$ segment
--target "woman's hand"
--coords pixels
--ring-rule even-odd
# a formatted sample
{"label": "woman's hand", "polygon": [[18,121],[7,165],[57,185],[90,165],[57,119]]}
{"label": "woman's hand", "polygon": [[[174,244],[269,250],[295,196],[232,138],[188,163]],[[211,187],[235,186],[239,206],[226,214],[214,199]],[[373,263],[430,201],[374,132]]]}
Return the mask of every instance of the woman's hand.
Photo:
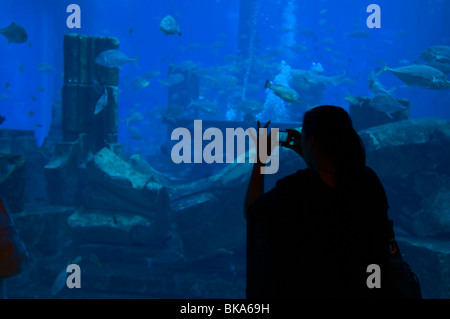
{"label": "woman's hand", "polygon": [[302,146],[301,148],[302,133],[294,129],[285,129],[288,133],[288,137],[287,141],[283,142],[280,142],[280,146],[282,146],[290,149],[295,151],[296,153],[302,157],[303,157]]}

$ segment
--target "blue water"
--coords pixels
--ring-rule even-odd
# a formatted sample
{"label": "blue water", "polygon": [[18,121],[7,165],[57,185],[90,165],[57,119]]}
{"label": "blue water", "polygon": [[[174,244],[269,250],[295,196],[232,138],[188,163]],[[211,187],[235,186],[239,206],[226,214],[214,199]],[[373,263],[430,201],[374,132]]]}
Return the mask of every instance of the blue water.
{"label": "blue water", "polygon": [[[127,154],[139,153],[145,156],[158,156],[161,144],[167,139],[166,126],[161,121],[161,111],[168,103],[167,88],[159,82],[167,78],[169,65],[190,61],[208,73],[218,70],[225,73],[231,66],[230,59],[238,55],[239,19],[239,0],[233,0],[58,0],[1,0],[0,27],[5,27],[13,21],[23,26],[28,32],[28,42],[21,44],[8,44],[6,39],[0,35],[0,98],[0,115],[7,118],[0,128],[34,130],[37,142],[41,145],[49,132],[52,104],[61,102],[61,89],[63,85],[63,36],[68,33],[115,37],[120,40],[120,50],[130,57],[139,57],[139,67],[131,63],[120,68],[119,121],[118,141],[123,144]],[[284,61],[292,68],[309,70],[313,63],[320,63],[328,76],[344,74],[354,82],[327,86],[322,99],[316,104],[333,104],[349,108],[345,96],[369,96],[368,75],[382,68],[382,61],[392,68],[421,61],[418,54],[432,45],[450,45],[450,1],[444,0],[366,0],[319,0],[291,1],[293,11],[286,13],[289,0],[259,0],[254,38],[247,40],[253,42],[252,58],[260,64],[250,71],[250,82],[258,88],[251,96],[264,105],[267,95],[263,85],[268,80],[273,80],[278,73],[265,71],[263,65],[276,65]],[[379,79],[387,89],[396,87],[395,97],[408,99],[411,103],[410,118],[436,117],[450,119],[450,90],[430,90],[406,86],[390,72],[379,75]],[[201,90],[209,100],[217,102],[219,110],[215,116],[207,115],[208,119],[225,120],[228,106],[226,95],[208,87],[209,83],[200,79]],[[163,34],[159,29],[160,20],[169,13],[179,21],[182,36]],[[381,9],[381,29],[370,29],[366,27],[367,5],[377,3]],[[81,7],[81,29],[68,29],[66,8],[73,2]],[[129,81],[150,71],[159,71],[160,75],[150,80],[147,87],[137,90],[130,87]],[[298,53],[287,52],[284,41],[289,37],[296,44],[304,48]],[[238,84],[233,94],[240,96],[246,68],[238,71]],[[144,118],[128,126],[126,121],[137,110]],[[47,63],[54,69],[48,73],[37,72],[36,67],[42,63]],[[354,37],[348,35],[356,31],[364,32],[368,37]],[[302,114],[307,106],[298,106],[298,115]],[[297,32],[283,28],[290,23]],[[227,89],[227,82],[223,82],[223,89]]]}
{"label": "blue water", "polygon": [[[200,66],[212,68],[224,64],[224,57],[237,52],[239,1],[138,1],[77,1],[81,8],[81,29],[68,29],[66,25],[66,8],[72,1],[4,1],[2,3],[1,25],[5,26],[14,21],[24,26],[28,32],[30,47],[26,44],[7,44],[4,38],[0,39],[2,43],[0,73],[1,92],[11,96],[7,101],[0,101],[1,114],[7,118],[2,127],[9,128],[34,129],[39,143],[43,140],[50,124],[50,107],[53,98],[59,100],[63,79],[63,62],[62,47],[63,35],[67,33],[112,36],[120,38],[120,49],[129,56],[140,56],[140,69],[130,64],[121,69],[121,78],[132,78],[149,70],[161,71],[161,75],[143,90],[137,91],[126,89],[122,80],[119,108],[119,118],[128,116],[127,109],[137,103],[143,105],[151,112],[155,104],[167,105],[167,96],[158,79],[164,79],[169,65],[191,60]],[[343,85],[327,88],[323,103],[347,106],[343,98],[347,95],[368,95],[367,77],[370,72],[381,69],[383,59],[390,68],[420,61],[418,54],[431,45],[448,45],[450,41],[449,22],[445,17],[449,4],[444,1],[377,1],[381,9],[381,29],[368,29],[366,25],[368,1],[295,1],[294,19],[298,30],[315,30],[315,37],[295,33],[295,41],[306,47],[305,51],[291,58],[281,55],[271,58],[273,62],[285,59],[294,68],[308,69],[313,62],[321,62],[327,75],[347,73],[355,85]],[[261,0],[258,13],[255,55],[281,46],[283,14],[287,1]],[[411,117],[430,117],[448,118],[449,92],[400,87],[395,93],[396,97],[407,98],[412,102]],[[170,13],[179,20],[183,36],[164,36],[158,28],[161,17]],[[404,84],[391,74],[383,74],[380,79],[387,88]],[[48,74],[36,72],[35,67],[44,61],[54,67],[54,71]],[[370,32],[370,38],[355,38],[344,36],[355,30]],[[119,134],[122,142],[126,140],[127,132],[123,127]],[[214,50],[209,47],[217,42],[224,47]],[[36,114],[32,117],[23,116],[30,109]],[[44,93],[36,91],[36,84],[45,89]],[[9,91],[3,87],[6,82],[10,83]],[[24,67],[24,72],[17,72],[20,65]],[[261,77],[259,84],[263,85],[266,79]],[[264,94],[262,89],[259,99],[264,100]],[[36,102],[30,98],[30,94],[36,97]],[[134,31],[130,36],[129,29],[134,27]],[[224,110],[227,105],[219,105]]]}

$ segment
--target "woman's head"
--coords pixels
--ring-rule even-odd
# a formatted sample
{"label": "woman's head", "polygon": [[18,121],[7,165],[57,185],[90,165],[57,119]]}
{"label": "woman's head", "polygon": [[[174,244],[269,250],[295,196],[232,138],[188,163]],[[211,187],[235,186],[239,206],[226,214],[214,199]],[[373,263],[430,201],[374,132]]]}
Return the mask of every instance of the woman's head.
{"label": "woman's head", "polygon": [[[338,177],[347,176],[365,167],[365,152],[363,144],[358,134],[353,128],[351,119],[349,115],[343,108],[329,105],[323,105],[314,108],[306,112],[304,116],[302,129],[303,139],[303,143],[309,143],[312,141],[318,145],[323,155],[328,157],[334,162],[336,169],[336,173]],[[305,161],[311,161],[311,154],[305,154]]]}

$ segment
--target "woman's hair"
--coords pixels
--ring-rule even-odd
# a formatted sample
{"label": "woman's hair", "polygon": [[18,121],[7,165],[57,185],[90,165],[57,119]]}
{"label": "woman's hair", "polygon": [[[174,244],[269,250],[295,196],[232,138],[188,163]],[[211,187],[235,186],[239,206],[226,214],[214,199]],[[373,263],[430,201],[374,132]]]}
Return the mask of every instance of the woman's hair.
{"label": "woman's hair", "polygon": [[349,115],[343,108],[329,105],[322,105],[307,111],[304,115],[302,131],[306,138],[314,136],[324,153],[335,160],[337,180],[338,186],[344,182],[352,179],[357,176],[364,169],[366,162],[366,158],[364,146],[359,136],[353,127],[351,119]]}

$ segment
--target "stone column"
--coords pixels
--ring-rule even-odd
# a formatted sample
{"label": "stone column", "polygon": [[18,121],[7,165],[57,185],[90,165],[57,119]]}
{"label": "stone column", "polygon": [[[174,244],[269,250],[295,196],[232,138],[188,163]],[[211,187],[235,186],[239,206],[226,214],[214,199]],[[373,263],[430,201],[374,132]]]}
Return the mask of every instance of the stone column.
{"label": "stone column", "polygon": [[[106,146],[117,145],[118,121],[118,89],[119,75],[118,68],[108,68],[95,64],[95,59],[101,52],[112,49],[119,49],[119,39],[107,37],[94,37],[75,34],[67,34],[64,38],[64,82],[62,90],[62,142],[57,144],[52,158],[45,168],[45,173],[47,185],[47,192],[50,203],[62,205],[79,205],[82,200],[82,192],[81,185],[85,184],[85,175],[84,171],[85,163],[89,153],[94,154]],[[95,107],[97,102],[104,93],[106,88],[108,96],[108,102],[105,108],[95,115]]]}

